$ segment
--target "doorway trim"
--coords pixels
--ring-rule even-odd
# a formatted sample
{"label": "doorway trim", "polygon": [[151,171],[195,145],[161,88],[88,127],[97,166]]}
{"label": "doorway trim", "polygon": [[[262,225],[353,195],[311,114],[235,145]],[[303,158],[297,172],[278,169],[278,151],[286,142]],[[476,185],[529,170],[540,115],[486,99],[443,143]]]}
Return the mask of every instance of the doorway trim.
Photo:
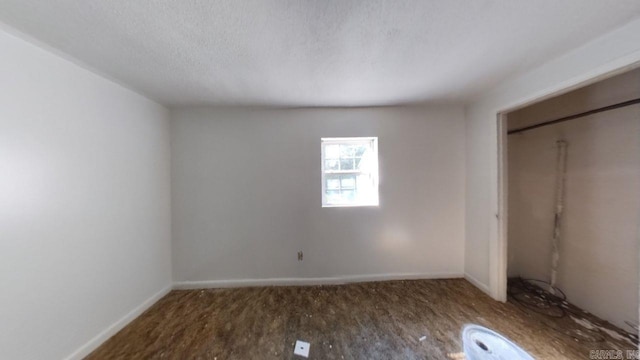
{"label": "doorway trim", "polygon": [[496,251],[497,255],[496,273],[494,277],[494,297],[499,301],[505,302],[507,299],[507,289],[508,241],[508,161],[508,145],[507,122],[507,112],[501,112],[497,114],[497,119],[498,161],[498,212],[496,216],[498,222]]}

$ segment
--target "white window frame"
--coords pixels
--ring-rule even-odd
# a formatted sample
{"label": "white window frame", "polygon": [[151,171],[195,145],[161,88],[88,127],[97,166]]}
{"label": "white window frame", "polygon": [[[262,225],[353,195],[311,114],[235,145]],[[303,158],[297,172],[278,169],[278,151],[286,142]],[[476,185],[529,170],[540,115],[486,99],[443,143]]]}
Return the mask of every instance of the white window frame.
{"label": "white window frame", "polygon": [[[322,199],[322,207],[374,207],[379,206],[379,176],[378,137],[340,137],[338,138],[321,138],[321,167]],[[375,196],[369,201],[363,202],[333,203],[328,203],[326,193],[326,174],[371,174]],[[372,148],[375,159],[372,171],[350,170],[325,170],[325,146],[336,144],[362,144],[365,143]]]}

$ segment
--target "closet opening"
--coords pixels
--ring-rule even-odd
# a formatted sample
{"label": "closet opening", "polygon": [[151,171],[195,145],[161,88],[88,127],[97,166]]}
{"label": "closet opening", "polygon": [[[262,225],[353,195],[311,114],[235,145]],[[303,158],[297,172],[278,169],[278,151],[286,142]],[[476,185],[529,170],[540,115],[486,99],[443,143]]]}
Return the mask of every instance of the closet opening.
{"label": "closet opening", "polygon": [[505,215],[499,221],[499,231],[504,237],[504,260],[507,300],[538,319],[541,326],[555,332],[560,337],[573,339],[572,344],[583,349],[638,349],[640,234],[640,69],[635,69],[510,112],[500,114],[501,135],[500,213]]}

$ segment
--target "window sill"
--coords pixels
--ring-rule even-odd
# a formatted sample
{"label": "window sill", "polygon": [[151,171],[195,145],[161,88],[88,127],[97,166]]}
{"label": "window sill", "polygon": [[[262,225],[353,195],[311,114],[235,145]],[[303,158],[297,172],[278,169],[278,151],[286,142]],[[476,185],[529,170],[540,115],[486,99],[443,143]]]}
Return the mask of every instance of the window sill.
{"label": "window sill", "polygon": [[323,204],[322,207],[325,208],[345,207],[379,207],[379,203],[362,203],[360,204]]}

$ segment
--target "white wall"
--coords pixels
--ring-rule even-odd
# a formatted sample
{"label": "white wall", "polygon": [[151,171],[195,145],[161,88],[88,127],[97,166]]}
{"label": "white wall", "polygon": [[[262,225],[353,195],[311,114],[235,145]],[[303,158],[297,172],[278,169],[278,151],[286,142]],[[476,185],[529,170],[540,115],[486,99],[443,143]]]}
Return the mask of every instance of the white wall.
{"label": "white wall", "polygon": [[[556,184],[556,140],[563,140],[568,143],[564,210],[562,222],[557,286],[567,295],[568,300],[584,309],[625,329],[630,330],[625,321],[636,322],[638,313],[638,232],[640,226],[640,104],[586,117],[509,136],[509,275],[548,281],[550,277]],[[544,113],[541,109],[531,109],[529,117]]]}
{"label": "white wall", "polygon": [[466,217],[465,274],[481,288],[497,299],[504,300],[506,295],[500,279],[501,259],[499,258],[498,227],[498,143],[497,114],[502,111],[509,110],[563,90],[583,83],[596,77],[640,61],[640,20],[635,20],[610,33],[580,47],[529,72],[504,83],[492,91],[485,94],[466,109],[466,173],[467,177],[466,194]]}
{"label": "white wall", "polygon": [[170,229],[170,168],[168,112],[161,106],[11,34],[0,30],[0,216],[0,359],[58,359],[70,356],[81,357],[124,324],[118,320],[136,315],[171,284]]}
{"label": "white wall", "polygon": [[[408,108],[250,110],[228,109],[185,109],[172,112],[173,279],[185,286],[222,285],[226,284],[309,283],[388,278],[461,276],[463,268],[464,220],[464,122],[462,109],[449,107],[437,108]],[[379,136],[380,207],[321,208],[320,138],[342,136]],[[304,250],[304,262],[298,262],[296,253]],[[203,280],[208,283],[185,283]]]}

